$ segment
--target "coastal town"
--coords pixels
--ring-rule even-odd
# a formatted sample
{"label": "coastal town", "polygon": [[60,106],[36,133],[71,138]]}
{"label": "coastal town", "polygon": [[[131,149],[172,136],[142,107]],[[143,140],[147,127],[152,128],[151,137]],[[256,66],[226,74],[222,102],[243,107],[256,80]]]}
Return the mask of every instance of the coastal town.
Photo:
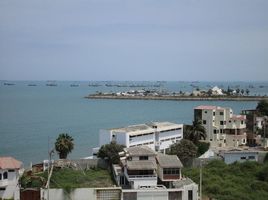
{"label": "coastal town", "polygon": [[228,86],[226,90],[217,86],[212,87],[206,90],[205,89],[201,89],[197,86],[190,84],[193,89],[192,91],[178,91],[180,92],[171,91],[171,92],[165,89],[154,89],[148,88],[132,89],[127,91],[111,92],[102,92],[98,91],[94,94],[90,94],[84,98],[95,99],[129,99],[152,100],[174,100],[185,101],[190,100],[197,101],[195,100],[214,101],[224,101],[222,100],[231,101],[258,101],[268,99],[267,95],[250,95],[250,87],[245,89],[238,89],[240,88],[233,89]]}
{"label": "coastal town", "polygon": [[0,0],[0,200],[268,200],[268,12],[268,0],[218,0],[174,0],[170,1],[156,0],[59,0],[55,1],[17,0]]}
{"label": "coastal town", "polygon": [[[258,103],[257,107],[250,110],[244,110],[239,114],[234,113],[232,108],[209,105],[200,105],[193,108],[193,124],[180,124],[169,122],[147,122],[143,124],[131,125],[117,128],[101,129],[99,133],[99,146],[92,149],[92,154],[87,157],[74,160],[66,157],[74,148],[72,136],[65,134],[60,134],[55,143],[55,147],[49,153],[50,159],[25,167],[22,162],[8,155],[0,158],[0,199],[6,199],[23,200],[27,199],[38,200],[62,200],[67,199],[82,200],[86,199],[107,200],[111,199],[126,200],[158,199],[175,200],[221,199],[220,190],[209,184],[206,173],[206,167],[221,166],[225,168],[241,164],[244,170],[252,170],[244,167],[253,166],[261,168],[255,173],[261,173],[255,181],[264,185],[257,189],[252,185],[252,190],[268,191],[265,185],[268,179],[267,169],[268,157],[268,102],[263,100]],[[262,197],[257,199],[267,199],[267,191]],[[58,153],[60,159],[55,159],[54,154]],[[217,195],[212,191],[219,190]]]}

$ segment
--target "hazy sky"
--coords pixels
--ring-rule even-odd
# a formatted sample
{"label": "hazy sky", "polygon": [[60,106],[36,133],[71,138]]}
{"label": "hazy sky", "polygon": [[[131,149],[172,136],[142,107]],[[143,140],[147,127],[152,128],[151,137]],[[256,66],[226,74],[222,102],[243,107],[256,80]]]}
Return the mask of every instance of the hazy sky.
{"label": "hazy sky", "polygon": [[268,0],[71,0],[0,0],[0,79],[19,80],[178,80],[225,80],[268,80]]}

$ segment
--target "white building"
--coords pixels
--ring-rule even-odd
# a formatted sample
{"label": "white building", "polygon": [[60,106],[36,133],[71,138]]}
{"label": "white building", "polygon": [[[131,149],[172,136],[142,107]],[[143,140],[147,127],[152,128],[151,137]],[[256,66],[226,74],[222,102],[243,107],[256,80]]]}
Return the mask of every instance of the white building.
{"label": "white building", "polygon": [[[116,128],[104,130],[100,130],[99,137],[99,147],[103,145],[108,144],[113,141],[119,144],[125,145],[127,148],[130,147],[140,146],[144,145],[149,147],[154,150],[162,152],[169,148],[170,145],[177,142],[183,138],[183,124],[177,124],[169,122],[153,122],[149,123],[136,125],[132,125],[127,127],[120,128]],[[94,148],[93,151],[93,155],[96,154],[99,148]]]}
{"label": "white building", "polygon": [[207,135],[207,140],[210,141],[213,146],[232,146],[236,147],[240,145],[246,145],[246,122],[245,124],[246,116],[244,115],[237,115],[233,114],[232,108],[226,108],[215,106],[204,106],[202,105],[194,108],[194,114],[195,120],[201,120],[204,127],[205,127]]}
{"label": "white building", "polygon": [[113,171],[115,179],[118,185],[122,187],[123,199],[130,200],[144,200],[148,199],[161,200],[174,200],[178,199],[185,200],[197,200],[197,196],[198,186],[190,178],[182,178],[181,172],[182,164],[176,155],[166,155],[161,153],[157,153],[145,145],[140,147],[135,147],[125,148],[124,152],[118,153],[121,157],[121,161],[120,165],[113,165]]}
{"label": "white building", "polygon": [[20,198],[20,193],[18,181],[19,179],[19,170],[21,169],[22,165],[23,164],[19,161],[11,157],[0,157],[0,199],[10,199],[19,200]]}
{"label": "white building", "polygon": [[254,161],[257,162],[258,160],[258,152],[256,151],[243,150],[235,149],[236,150],[225,151],[221,153],[223,157],[224,161],[226,164],[230,164],[236,162]]}
{"label": "white building", "polygon": [[216,86],[211,89],[212,93],[212,95],[224,95],[222,91],[222,89],[221,89]]}

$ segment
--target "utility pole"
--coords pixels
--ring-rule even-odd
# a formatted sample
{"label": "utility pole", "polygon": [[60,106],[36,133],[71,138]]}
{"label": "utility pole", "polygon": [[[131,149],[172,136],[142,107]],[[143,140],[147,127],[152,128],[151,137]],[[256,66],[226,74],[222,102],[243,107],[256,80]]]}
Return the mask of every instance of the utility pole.
{"label": "utility pole", "polygon": [[199,199],[202,200],[202,158],[200,161],[200,195]]}

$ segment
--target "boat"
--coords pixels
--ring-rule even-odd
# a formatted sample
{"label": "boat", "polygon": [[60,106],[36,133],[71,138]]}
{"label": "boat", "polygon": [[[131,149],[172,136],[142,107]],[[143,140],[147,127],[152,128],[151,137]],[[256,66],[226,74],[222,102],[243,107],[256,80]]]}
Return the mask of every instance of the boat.
{"label": "boat", "polygon": [[12,86],[16,84],[14,83],[4,82],[4,85],[8,86]]}
{"label": "boat", "polygon": [[70,87],[79,87],[79,84],[71,84]]}
{"label": "boat", "polygon": [[58,85],[54,82],[49,82],[45,85],[47,86],[51,86],[54,87]]}
{"label": "boat", "polygon": [[28,84],[28,86],[38,86],[35,84]]}

